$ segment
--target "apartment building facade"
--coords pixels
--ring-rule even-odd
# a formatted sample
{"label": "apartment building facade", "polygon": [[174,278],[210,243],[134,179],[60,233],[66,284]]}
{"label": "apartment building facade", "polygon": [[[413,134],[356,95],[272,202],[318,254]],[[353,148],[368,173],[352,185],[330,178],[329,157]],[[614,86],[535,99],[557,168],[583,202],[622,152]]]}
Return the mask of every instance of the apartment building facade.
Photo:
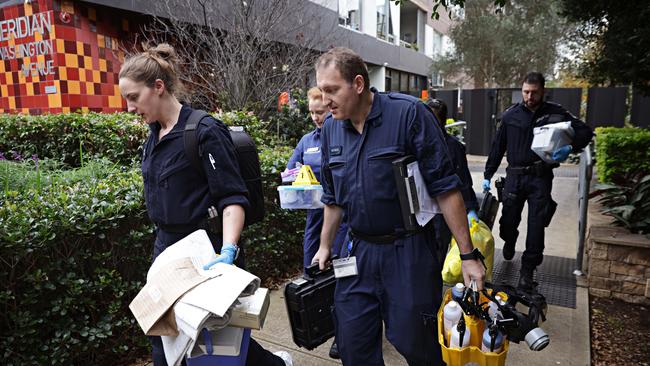
{"label": "apartment building facade", "polygon": [[[131,40],[141,25],[153,16],[165,16],[156,12],[153,1],[139,0],[0,0],[0,112],[32,114],[89,111],[111,112],[125,110],[125,104],[119,93],[117,76],[125,54],[119,45]],[[296,7],[310,7],[324,24],[338,24],[332,32],[332,41],[313,47],[322,52],[332,46],[347,46],[359,53],[368,64],[372,86],[381,91],[399,91],[420,97],[428,88],[444,86],[444,79],[430,69],[433,57],[450,49],[446,34],[451,23],[445,12],[441,12],[439,21],[431,18],[432,0],[409,0],[400,6],[389,0],[296,0]],[[212,11],[227,11],[221,1],[208,2]],[[187,12],[179,5],[178,16],[182,18]],[[197,22],[188,18],[187,22]]]}

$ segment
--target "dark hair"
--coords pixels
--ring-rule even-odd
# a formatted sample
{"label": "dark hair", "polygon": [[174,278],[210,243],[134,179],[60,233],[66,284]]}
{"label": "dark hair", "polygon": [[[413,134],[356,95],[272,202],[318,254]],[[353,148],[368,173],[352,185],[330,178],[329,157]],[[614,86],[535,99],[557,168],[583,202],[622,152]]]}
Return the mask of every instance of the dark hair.
{"label": "dark hair", "polygon": [[357,75],[361,75],[364,82],[364,90],[369,90],[369,77],[366,65],[361,57],[349,48],[341,47],[335,47],[320,56],[315,65],[315,70],[334,64],[336,68],[341,74],[344,80],[352,83]]}
{"label": "dark hair", "polygon": [[537,72],[529,72],[525,77],[523,81],[524,83],[529,84],[535,84],[541,86],[543,89],[545,86],[545,79],[543,75],[541,73]]}
{"label": "dark hair", "polygon": [[145,47],[144,51],[128,58],[122,66],[119,74],[119,78],[127,78],[137,82],[143,82],[149,87],[153,87],[156,80],[159,79],[163,81],[166,89],[171,95],[175,95],[181,92],[182,86],[178,74],[178,67],[179,61],[176,53],[173,47],[166,43],[162,43],[153,48]]}
{"label": "dark hair", "polygon": [[444,101],[437,99],[428,99],[427,104],[432,110],[436,116],[441,127],[444,131],[445,127],[447,118],[447,111],[448,111],[446,103]]}

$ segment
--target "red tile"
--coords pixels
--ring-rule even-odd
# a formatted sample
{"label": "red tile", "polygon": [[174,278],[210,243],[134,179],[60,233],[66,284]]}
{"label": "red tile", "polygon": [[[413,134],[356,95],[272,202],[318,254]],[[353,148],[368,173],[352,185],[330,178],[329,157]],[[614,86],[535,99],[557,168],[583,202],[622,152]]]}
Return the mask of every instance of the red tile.
{"label": "red tile", "polygon": [[101,86],[101,94],[104,95],[113,95],[114,91],[114,85],[109,84],[105,83],[102,83]]}
{"label": "red tile", "polygon": [[68,80],[79,80],[79,70],[78,68],[68,67],[66,69]]}
{"label": "red tile", "polygon": [[80,95],[70,94],[69,96],[68,94],[69,101],[69,105],[72,107],[76,107],[81,108],[82,104],[82,96]]}

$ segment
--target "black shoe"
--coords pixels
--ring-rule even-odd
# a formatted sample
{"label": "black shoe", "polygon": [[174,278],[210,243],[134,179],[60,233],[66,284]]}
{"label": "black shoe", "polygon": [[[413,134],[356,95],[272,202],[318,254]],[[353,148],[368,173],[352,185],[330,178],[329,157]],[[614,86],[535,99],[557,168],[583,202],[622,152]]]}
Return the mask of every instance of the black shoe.
{"label": "black shoe", "polygon": [[531,270],[530,272],[526,271],[521,271],[520,274],[519,280],[517,288],[522,291],[529,292],[533,290],[536,285],[536,284],[533,279],[533,273]]}
{"label": "black shoe", "polygon": [[337,344],[335,339],[335,341],[332,344],[329,351],[329,357],[333,359],[340,359],[340,355],[339,353]]}
{"label": "black shoe", "polygon": [[504,245],[502,252],[503,256],[504,259],[508,261],[513,259],[515,252],[515,244],[517,243],[513,243],[505,242]]}

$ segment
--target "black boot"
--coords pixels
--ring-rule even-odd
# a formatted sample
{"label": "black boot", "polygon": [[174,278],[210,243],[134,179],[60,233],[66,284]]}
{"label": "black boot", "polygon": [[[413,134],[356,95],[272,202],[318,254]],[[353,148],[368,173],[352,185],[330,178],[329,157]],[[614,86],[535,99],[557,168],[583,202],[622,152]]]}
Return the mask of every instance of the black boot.
{"label": "black boot", "polygon": [[515,246],[516,242],[505,242],[504,245],[502,252],[503,256],[504,259],[509,261],[510,260],[514,257],[515,251]]}
{"label": "black boot", "polygon": [[330,348],[329,353],[329,357],[335,359],[340,359],[340,355],[339,353],[337,344],[335,339]]}
{"label": "black boot", "polygon": [[518,285],[517,288],[522,291],[529,292],[533,290],[537,284],[534,282],[533,277],[534,269],[530,269],[521,267],[520,274]]}

